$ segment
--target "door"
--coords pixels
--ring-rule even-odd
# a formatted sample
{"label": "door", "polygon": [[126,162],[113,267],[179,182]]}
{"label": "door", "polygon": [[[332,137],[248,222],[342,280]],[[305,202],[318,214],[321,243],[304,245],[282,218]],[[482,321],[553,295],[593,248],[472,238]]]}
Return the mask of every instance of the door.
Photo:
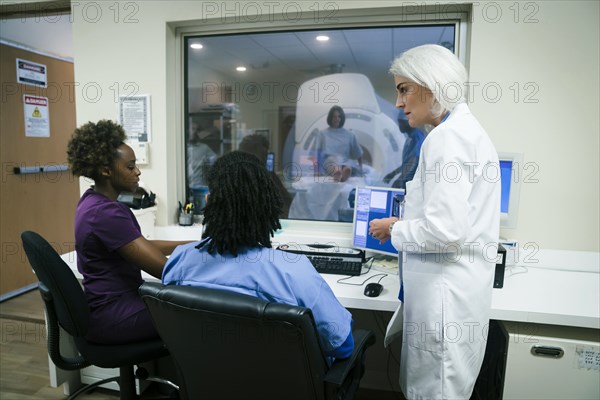
{"label": "door", "polygon": [[[29,265],[20,240],[20,233],[25,230],[34,230],[46,238],[60,254],[74,250],[74,211],[79,198],[79,180],[68,171],[59,171],[57,166],[66,165],[66,145],[75,127],[74,73],[72,62],[39,54],[0,43],[0,77],[2,88],[0,112],[0,160],[2,167],[2,179],[0,183],[1,229],[0,297],[8,297],[12,293],[37,281]],[[42,131],[49,131],[49,137],[28,137],[25,133],[25,112],[39,116],[39,109],[31,112],[32,106],[24,107],[24,95],[47,98],[48,117],[42,120]],[[47,88],[17,82],[17,58],[46,66],[47,76]],[[45,172],[21,174],[15,173],[15,169],[40,168],[49,167]]]}

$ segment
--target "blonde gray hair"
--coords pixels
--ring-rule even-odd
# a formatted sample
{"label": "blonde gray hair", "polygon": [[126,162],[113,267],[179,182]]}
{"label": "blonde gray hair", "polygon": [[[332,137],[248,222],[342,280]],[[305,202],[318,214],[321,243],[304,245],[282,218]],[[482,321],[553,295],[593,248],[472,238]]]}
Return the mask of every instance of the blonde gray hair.
{"label": "blonde gray hair", "polygon": [[402,76],[428,89],[433,93],[435,100],[432,110],[433,116],[438,117],[447,111],[451,112],[457,104],[466,102],[468,74],[465,67],[451,51],[444,47],[437,45],[423,45],[408,50],[403,53],[392,62],[389,72],[395,76]]}

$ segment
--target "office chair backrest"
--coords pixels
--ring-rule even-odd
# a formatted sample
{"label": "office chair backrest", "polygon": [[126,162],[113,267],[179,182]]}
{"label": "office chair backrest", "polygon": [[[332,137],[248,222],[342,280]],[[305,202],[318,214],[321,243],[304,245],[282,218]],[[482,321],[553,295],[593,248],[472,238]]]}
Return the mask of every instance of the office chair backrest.
{"label": "office chair backrest", "polygon": [[180,380],[180,396],[184,399],[208,398],[231,399],[300,399],[304,400],[325,398],[323,378],[328,368],[322,353],[310,309],[268,302],[254,297],[226,291],[186,286],[165,286],[155,283],[146,283],[140,287],[140,293],[151,313],[158,331],[173,357]]}
{"label": "office chair backrest", "polygon": [[88,326],[90,312],[87,300],[81,287],[74,274],[50,244],[41,236],[34,232],[26,231],[21,234],[22,242],[29,261],[40,283],[40,289],[47,306],[53,306],[59,323],[66,332],[75,337],[82,337],[86,335]]}

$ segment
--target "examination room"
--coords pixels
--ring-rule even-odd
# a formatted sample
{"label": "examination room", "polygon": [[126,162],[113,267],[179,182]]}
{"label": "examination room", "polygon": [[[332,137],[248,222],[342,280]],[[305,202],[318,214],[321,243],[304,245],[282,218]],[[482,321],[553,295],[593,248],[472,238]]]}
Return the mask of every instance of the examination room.
{"label": "examination room", "polygon": [[600,4],[597,0],[480,1],[250,1],[144,0],[130,1],[0,1],[1,131],[0,399],[346,399],[363,400],[448,399],[580,400],[600,398]]}

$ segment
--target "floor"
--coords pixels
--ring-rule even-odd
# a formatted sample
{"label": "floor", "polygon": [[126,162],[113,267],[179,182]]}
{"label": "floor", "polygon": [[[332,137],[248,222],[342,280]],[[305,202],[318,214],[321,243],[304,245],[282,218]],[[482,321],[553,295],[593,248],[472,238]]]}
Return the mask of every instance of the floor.
{"label": "floor", "polygon": [[[49,382],[48,361],[44,323],[43,304],[38,291],[34,290],[0,303],[0,325],[1,329],[0,348],[0,400],[10,400],[61,399],[65,398],[62,387],[58,388],[51,388]],[[360,389],[354,400],[405,400],[401,393]],[[80,399],[103,400],[111,400],[118,399],[118,393],[110,390],[98,389],[90,394],[80,395]],[[142,395],[142,400],[151,400],[165,397],[155,388],[151,387]]]}

